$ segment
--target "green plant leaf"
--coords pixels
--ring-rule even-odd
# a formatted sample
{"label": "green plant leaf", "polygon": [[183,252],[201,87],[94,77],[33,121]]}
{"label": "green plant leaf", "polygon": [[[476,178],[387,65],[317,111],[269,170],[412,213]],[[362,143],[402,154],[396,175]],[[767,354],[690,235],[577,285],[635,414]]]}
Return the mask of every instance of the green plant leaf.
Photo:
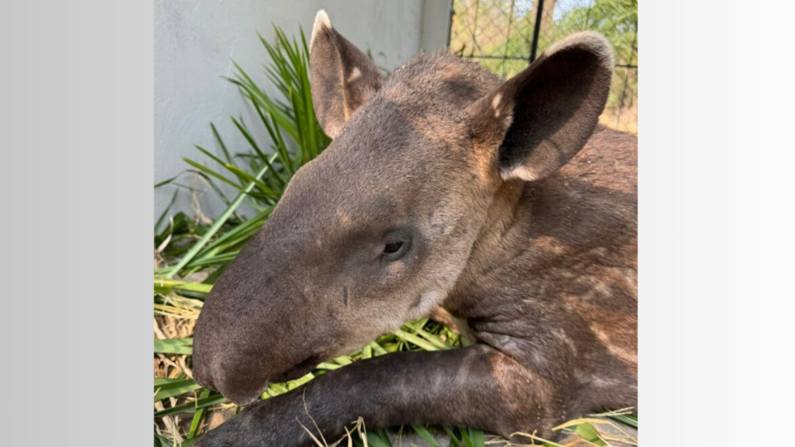
{"label": "green plant leaf", "polygon": [[593,425],[588,422],[583,421],[575,425],[571,425],[567,427],[575,433],[580,436],[585,440],[589,442],[598,446],[605,446],[607,445],[600,435],[598,431]]}
{"label": "green plant leaf", "polygon": [[193,413],[197,410],[228,402],[229,401],[220,394],[214,394],[205,398],[201,398],[196,401],[176,406],[155,412],[154,415],[155,418],[176,414],[187,413]]}
{"label": "green plant leaf", "polygon": [[377,433],[371,431],[367,433],[367,440],[369,445],[373,447],[392,447],[392,444],[388,441],[385,442],[381,437],[379,437]]}
{"label": "green plant leaf", "polygon": [[[196,411],[192,420],[188,435],[188,439],[191,440],[196,438],[198,434],[198,430],[204,417],[206,412],[206,408],[201,408]],[[210,394],[210,390],[204,389],[199,396],[199,400],[208,398]]]}
{"label": "green plant leaf", "polygon": [[197,384],[191,379],[184,379],[175,381],[165,384],[159,386],[155,385],[155,392],[154,400],[156,401],[181,395],[201,388],[201,386]]}
{"label": "green plant leaf", "polygon": [[154,229],[156,235],[160,231],[158,230],[163,222],[174,203],[175,203],[179,190],[175,190],[171,200],[169,204],[163,211],[156,222]]}
{"label": "green plant leaf", "polygon": [[224,176],[209,168],[199,163],[184,157],[182,157],[183,161],[193,166],[201,172],[203,172],[229,185],[238,190],[240,190],[241,186],[235,183]]}
{"label": "green plant leaf", "polygon": [[178,292],[187,291],[208,294],[212,288],[212,286],[208,284],[189,282],[164,278],[155,277],[154,282],[154,293],[167,294],[173,291]]}
{"label": "green plant leaf", "polygon": [[469,434],[469,438],[472,445],[472,447],[485,447],[484,431],[477,429],[469,428],[468,430]]}
{"label": "green plant leaf", "polygon": [[188,355],[192,354],[192,338],[175,338],[173,339],[164,339],[154,340],[154,352],[164,354],[173,354]]}
{"label": "green plant leaf", "polygon": [[[453,447],[454,445],[457,447],[464,447],[461,443],[458,438],[453,431],[453,430],[446,426],[443,426],[444,429],[450,438],[451,440],[449,447]],[[471,446],[466,446],[469,447]]]}
{"label": "green plant leaf", "polygon": [[396,336],[403,340],[411,343],[427,351],[437,351],[441,349],[429,342],[413,334],[411,334],[402,330],[398,330],[394,332]]}
{"label": "green plant leaf", "polygon": [[180,176],[178,175],[173,177],[155,184],[154,188],[158,188],[162,186],[166,185],[170,183],[178,177]]}
{"label": "green plant leaf", "polygon": [[[199,252],[210,239],[218,231],[237,208],[241,204],[247,193],[251,191],[254,187],[254,183],[249,183],[238,195],[229,207],[225,211],[222,215],[203,236],[185,255],[176,265],[169,269],[165,276],[169,278],[176,274],[180,270]],[[268,171],[267,165],[254,177],[258,179]]]}
{"label": "green plant leaf", "polygon": [[428,443],[430,447],[441,447],[435,439],[426,428],[420,425],[411,425],[417,434],[421,437]]}

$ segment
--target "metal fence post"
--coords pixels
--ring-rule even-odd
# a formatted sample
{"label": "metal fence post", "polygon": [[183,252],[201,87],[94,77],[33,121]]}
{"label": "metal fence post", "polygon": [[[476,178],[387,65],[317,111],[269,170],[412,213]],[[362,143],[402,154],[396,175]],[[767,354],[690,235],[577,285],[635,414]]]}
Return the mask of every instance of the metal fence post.
{"label": "metal fence post", "polygon": [[531,48],[531,52],[529,62],[532,63],[536,58],[540,29],[541,22],[543,18],[543,6],[544,0],[538,0],[537,6],[536,19],[534,26],[533,38]]}

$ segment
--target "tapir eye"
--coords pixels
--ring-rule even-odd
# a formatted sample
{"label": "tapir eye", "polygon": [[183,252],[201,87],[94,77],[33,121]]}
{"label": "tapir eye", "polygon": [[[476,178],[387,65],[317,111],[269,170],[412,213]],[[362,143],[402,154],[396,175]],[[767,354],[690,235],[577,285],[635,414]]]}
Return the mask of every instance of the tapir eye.
{"label": "tapir eye", "polygon": [[386,261],[394,261],[402,257],[407,252],[410,245],[410,238],[403,231],[391,233],[386,237],[382,254],[382,259]]}
{"label": "tapir eye", "polygon": [[403,245],[403,241],[391,241],[393,242],[388,242],[385,246],[384,250],[384,254],[393,254],[397,252],[401,249]]}

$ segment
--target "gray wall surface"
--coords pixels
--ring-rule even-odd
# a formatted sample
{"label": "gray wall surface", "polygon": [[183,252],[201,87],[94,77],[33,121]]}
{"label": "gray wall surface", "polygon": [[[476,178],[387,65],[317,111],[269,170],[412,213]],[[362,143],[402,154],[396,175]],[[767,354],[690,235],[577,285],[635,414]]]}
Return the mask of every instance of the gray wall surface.
{"label": "gray wall surface", "polygon": [[[258,32],[271,43],[276,39],[272,24],[282,28],[289,37],[298,35],[300,26],[309,35],[317,10],[325,9],[336,29],[364,51],[370,50],[376,64],[390,70],[409,60],[421,50],[434,51],[446,46],[450,27],[450,0],[412,0],[390,1],[356,0],[304,0],[300,1],[252,0],[155,0],[154,28],[155,46],[154,112],[155,126],[155,181],[160,182],[178,175],[189,167],[181,158],[186,157],[202,162],[207,159],[192,146],[197,144],[211,151],[219,151],[208,124],[213,121],[231,152],[247,151],[249,147],[231,123],[230,116],[242,116],[248,122],[255,122],[256,118],[234,86],[221,77],[233,75],[233,59],[256,80],[275,94],[266,79],[262,65],[268,62],[266,51],[257,38]],[[170,215],[183,210],[193,217],[197,203],[203,214],[214,219],[225,207],[193,174],[182,174],[177,181],[200,190],[194,195],[182,188]],[[167,208],[177,186],[168,185],[155,189],[154,220]],[[258,136],[264,141],[266,137],[263,132]],[[227,197],[233,197],[232,191],[227,190]]]}

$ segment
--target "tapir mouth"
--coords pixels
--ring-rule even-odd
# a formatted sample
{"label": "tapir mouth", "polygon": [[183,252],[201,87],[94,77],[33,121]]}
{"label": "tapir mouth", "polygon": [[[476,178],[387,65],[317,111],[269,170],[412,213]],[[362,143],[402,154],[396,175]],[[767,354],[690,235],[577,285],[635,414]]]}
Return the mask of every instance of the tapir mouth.
{"label": "tapir mouth", "polygon": [[285,371],[277,374],[270,374],[261,381],[256,383],[241,381],[231,383],[224,381],[217,383],[212,377],[208,377],[203,374],[196,375],[197,372],[201,373],[201,370],[194,370],[195,378],[199,384],[213,391],[219,392],[232,401],[239,405],[248,405],[254,403],[259,400],[260,395],[266,391],[270,384],[286,382],[300,378],[310,372],[323,360],[320,355],[313,354]]}
{"label": "tapir mouth", "polygon": [[313,370],[322,360],[319,355],[311,355],[291,368],[287,371],[271,378],[268,383],[277,383],[291,381],[302,377]]}
{"label": "tapir mouth", "polygon": [[272,383],[280,383],[287,382],[301,378],[314,369],[320,362],[319,356],[313,355],[302,361],[287,371],[272,377],[264,382],[256,394],[251,395],[242,405],[248,405],[254,403],[259,400],[259,396],[267,390]]}

